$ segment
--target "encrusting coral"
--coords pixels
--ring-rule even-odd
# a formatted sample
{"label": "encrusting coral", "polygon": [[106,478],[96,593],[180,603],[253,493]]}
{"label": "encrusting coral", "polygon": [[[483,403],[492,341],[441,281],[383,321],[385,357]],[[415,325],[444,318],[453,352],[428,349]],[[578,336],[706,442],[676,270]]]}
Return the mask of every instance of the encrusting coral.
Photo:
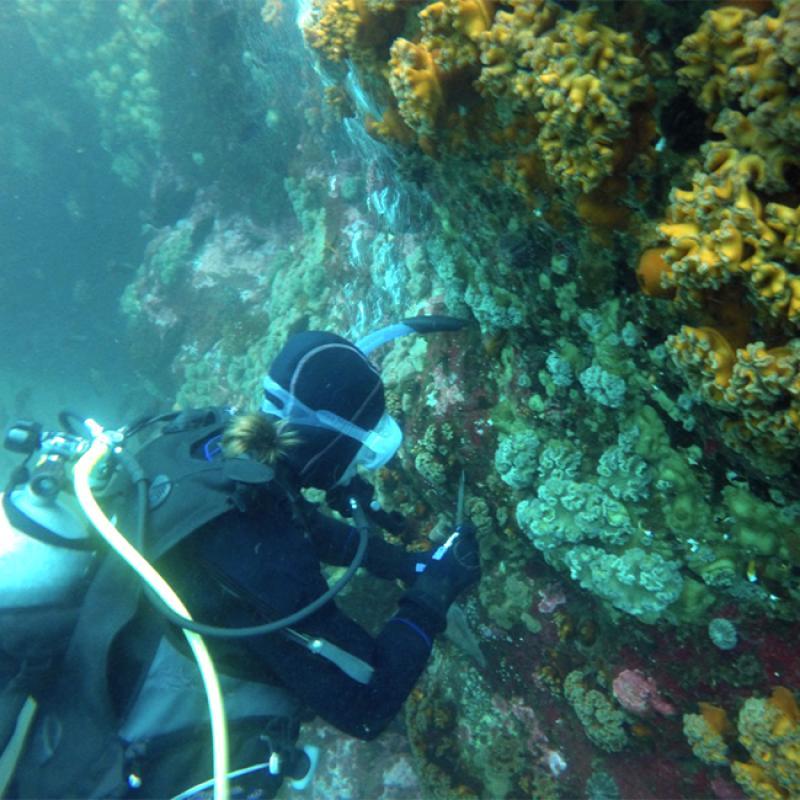
{"label": "encrusting coral", "polygon": [[695,755],[706,764],[723,765],[728,763],[728,746],[725,740],[726,735],[732,732],[733,728],[724,709],[706,702],[699,702],[700,714],[683,714],[683,731]]}
{"label": "encrusting coral", "polygon": [[496,14],[491,28],[480,37],[481,71],[477,89],[489,97],[515,99],[514,84],[518,75],[518,60],[530,50],[536,38],[554,26],[559,13],[558,7],[548,0],[509,0],[511,11],[499,10]]}
{"label": "encrusting coral", "polygon": [[756,18],[755,12],[743,7],[728,5],[707,12],[696,32],[686,37],[675,53],[686,64],[678,72],[679,79],[689,88],[700,107],[706,111],[717,111],[732,101],[734,94],[730,80],[729,71],[734,62],[735,56],[744,45],[744,25]]}
{"label": "encrusting coral", "polygon": [[586,734],[595,745],[608,752],[616,752],[623,749],[628,741],[624,726],[624,715],[607,696],[597,689],[586,685],[584,672],[575,669],[567,675],[564,681],[564,695],[578,717]]}
{"label": "encrusting coral", "polygon": [[687,37],[677,51],[677,55],[687,63],[679,72],[679,78],[696,97],[698,103],[704,110],[713,112],[737,104],[745,111],[751,124],[758,127],[761,135],[796,144],[800,141],[800,98],[797,94],[800,84],[800,36],[796,33],[800,22],[800,1],[787,0],[775,16],[764,14],[757,16],[751,9],[735,6],[727,6],[707,12],[697,32]]}
{"label": "encrusting coral", "polygon": [[725,422],[723,431],[733,444],[746,445],[776,457],[787,451],[793,451],[800,447],[800,341],[793,339],[787,345],[769,348],[762,342],[756,342],[734,349],[724,335],[713,328],[683,326],[679,333],[668,338],[667,347],[692,388],[711,405],[726,411],[736,412],[737,416]]}
{"label": "encrusting coral", "polygon": [[437,61],[442,69],[448,71],[460,68],[473,66],[477,68],[479,58],[478,43],[481,37],[491,26],[495,10],[494,0],[437,0],[421,10],[419,16],[422,32],[422,42],[431,50],[437,52]]}
{"label": "encrusting coral", "polygon": [[643,65],[633,53],[631,36],[597,23],[594,10],[567,14],[556,21],[558,12],[549,3],[518,3],[511,12],[498,12],[494,26],[481,39],[483,69],[477,85],[484,94],[510,99],[517,107],[534,116],[538,124],[537,148],[550,176],[561,186],[587,193],[612,174],[623,156],[623,148],[631,123],[631,107],[646,98],[649,84]]}
{"label": "encrusting coral", "polygon": [[[651,85],[643,64],[634,52],[632,35],[598,23],[595,11],[565,12],[549,0],[514,0],[497,10],[494,0],[434,0],[416,14],[416,24],[407,24],[395,39],[386,27],[375,24],[379,14],[375,0],[315,0],[311,22],[305,26],[306,41],[329,62],[338,63],[348,58],[364,59],[367,44],[374,43],[372,56],[380,60],[383,43],[390,43],[388,64],[374,63],[370,79],[387,80],[392,97],[390,107],[416,135],[421,150],[433,153],[431,141],[445,128],[461,125],[464,129],[454,138],[458,141],[475,137],[481,113],[471,123],[467,118],[482,96],[504,126],[513,120],[513,127],[525,132],[533,125],[533,138],[522,136],[519,158],[535,155],[552,181],[573,193],[587,195],[625,163],[648,136],[630,135],[632,127],[642,125],[634,110],[648,99]],[[397,142],[407,142],[408,136],[394,136],[395,127],[370,120],[370,134]],[[384,27],[380,44],[373,29]],[[612,194],[625,187],[614,185]]]}
{"label": "encrusting coral", "polygon": [[425,137],[431,137],[442,124],[442,115],[447,99],[445,83],[452,83],[457,86],[471,81],[477,74],[479,59],[478,41],[491,25],[494,14],[494,3],[490,0],[437,0],[423,8],[418,15],[421,31],[419,42],[401,38],[395,39],[390,50],[388,80],[400,115],[406,124],[419,135],[422,148],[427,149]]}
{"label": "encrusting coral", "polygon": [[394,41],[391,49],[389,82],[398,104],[399,113],[405,123],[419,135],[432,135],[444,102],[441,70],[435,61],[432,52],[423,44],[416,44],[401,37]]}
{"label": "encrusting coral", "polygon": [[312,6],[310,22],[304,26],[303,31],[308,44],[330,62],[338,63],[354,55],[359,48],[364,48],[391,37],[393,25],[387,25],[387,16],[396,10],[396,3],[392,0],[315,0]]}
{"label": "encrusting coral", "polygon": [[669,243],[663,257],[668,267],[660,277],[660,287],[675,289],[682,300],[697,298],[697,290],[716,290],[735,280],[741,280],[756,308],[762,307],[772,317],[785,319],[794,326],[800,319],[800,278],[794,274],[800,263],[800,250],[797,239],[798,210],[778,203],[764,203],[757,189],[763,171],[760,159],[729,145],[714,144],[706,147],[704,169],[693,176],[691,190],[673,189],[666,220],[657,227],[661,237]]}

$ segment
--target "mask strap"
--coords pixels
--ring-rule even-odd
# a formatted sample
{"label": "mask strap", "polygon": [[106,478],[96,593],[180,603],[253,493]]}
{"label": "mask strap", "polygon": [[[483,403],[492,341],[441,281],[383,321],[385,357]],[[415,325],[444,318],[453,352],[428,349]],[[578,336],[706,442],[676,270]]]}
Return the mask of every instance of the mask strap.
{"label": "mask strap", "polygon": [[383,438],[373,431],[368,431],[341,417],[327,410],[314,411],[287,391],[268,376],[263,381],[264,391],[277,396],[282,402],[284,406],[280,409],[266,397],[262,402],[261,408],[262,412],[280,417],[290,423],[298,425],[304,425],[321,428],[344,434],[374,449],[370,444],[380,442]]}

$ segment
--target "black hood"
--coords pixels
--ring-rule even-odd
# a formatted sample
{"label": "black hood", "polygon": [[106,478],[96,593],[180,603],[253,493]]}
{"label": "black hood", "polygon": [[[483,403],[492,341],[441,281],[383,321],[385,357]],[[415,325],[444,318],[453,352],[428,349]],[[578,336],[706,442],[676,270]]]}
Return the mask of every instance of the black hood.
{"label": "black hood", "polygon": [[[361,351],[344,338],[328,332],[308,331],[291,336],[270,367],[269,374],[272,379],[312,410],[327,410],[367,430],[374,428],[385,412],[384,388],[379,374]],[[287,460],[303,485],[327,490],[336,484],[361,447],[361,443],[341,433],[318,427],[299,425],[293,427],[301,441],[290,449]],[[280,399],[266,391],[266,397],[279,409],[283,405]]]}

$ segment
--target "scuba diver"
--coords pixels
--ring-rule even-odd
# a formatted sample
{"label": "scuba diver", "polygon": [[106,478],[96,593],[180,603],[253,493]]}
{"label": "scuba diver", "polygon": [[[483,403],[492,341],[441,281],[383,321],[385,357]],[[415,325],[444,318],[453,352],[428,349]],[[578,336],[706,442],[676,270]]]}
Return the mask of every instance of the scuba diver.
{"label": "scuba diver", "polygon": [[[433,552],[411,554],[370,529],[376,526],[397,533],[403,518],[380,509],[359,470],[375,470],[388,462],[402,443],[402,430],[386,410],[383,382],[367,356],[376,348],[404,334],[460,329],[464,322],[446,317],[418,317],[384,328],[354,343],[331,333],[312,331],[291,335],[264,378],[260,411],[241,415],[217,408],[182,411],[146,419],[109,434],[87,419],[93,440],[75,434],[47,434],[33,423],[21,423],[7,434],[7,446],[40,457],[34,469],[17,470],[3,496],[5,528],[0,528],[0,676],[5,686],[0,702],[0,797],[6,783],[12,797],[189,797],[213,786],[217,797],[226,797],[229,775],[241,786],[273,798],[284,780],[299,790],[312,778],[319,752],[297,746],[300,723],[318,716],[349,735],[369,741],[393,720],[427,663],[435,637],[445,630],[448,609],[458,595],[480,579],[479,550],[474,528],[459,512],[451,536]],[[374,637],[338,607],[334,598],[361,565],[378,577],[405,584],[396,611]],[[319,489],[342,518],[324,515],[301,491]],[[348,567],[330,588],[319,563]],[[75,491],[80,509],[64,489],[68,465],[75,461]]]}

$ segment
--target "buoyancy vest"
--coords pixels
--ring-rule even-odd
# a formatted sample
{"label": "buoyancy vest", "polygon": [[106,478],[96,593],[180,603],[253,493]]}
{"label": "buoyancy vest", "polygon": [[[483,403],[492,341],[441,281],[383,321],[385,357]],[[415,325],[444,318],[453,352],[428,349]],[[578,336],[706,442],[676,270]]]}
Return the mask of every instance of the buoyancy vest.
{"label": "buoyancy vest", "polygon": [[[219,438],[231,414],[224,408],[205,408],[181,413],[161,426],[158,434],[143,445],[136,453],[136,458],[148,481],[148,498],[147,519],[143,549],[149,560],[157,560],[193,532],[217,517],[234,508],[244,509],[253,493],[269,485],[275,478],[274,470],[268,466],[244,457],[225,457],[220,451]],[[106,494],[106,507],[117,515],[119,529],[127,535],[136,528],[133,488],[127,475],[119,471]]]}

